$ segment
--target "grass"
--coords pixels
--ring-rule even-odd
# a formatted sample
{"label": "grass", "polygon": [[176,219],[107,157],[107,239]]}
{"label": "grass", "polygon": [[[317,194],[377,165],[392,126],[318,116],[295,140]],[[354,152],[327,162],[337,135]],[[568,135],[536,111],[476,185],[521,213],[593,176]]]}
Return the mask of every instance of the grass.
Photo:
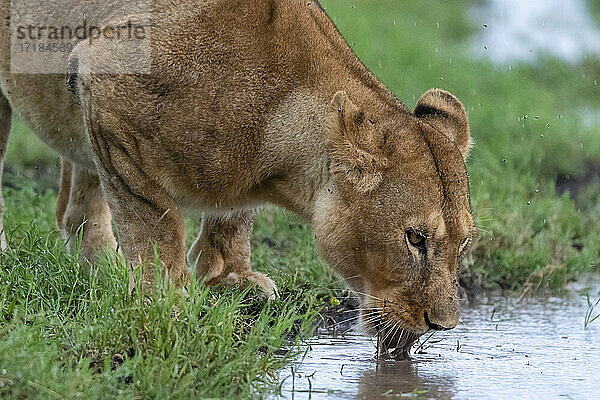
{"label": "grass", "polygon": [[[74,256],[67,254],[55,229],[53,213],[56,188],[56,154],[48,150],[16,119],[8,150],[4,192],[7,203],[5,222],[10,248],[0,256],[0,398],[126,398],[259,397],[274,389],[277,369],[287,361],[278,349],[289,348],[306,333],[321,305],[341,296],[342,286],[314,251],[311,232],[285,211],[267,208],[258,217],[253,238],[253,266],[269,273],[281,289],[282,300],[271,302],[262,301],[252,289],[190,287],[190,298],[181,298],[170,288],[160,284],[152,301],[126,294],[127,281],[121,260],[108,258],[98,267],[104,279],[83,274]],[[465,17],[467,0],[449,3],[424,0],[393,1],[323,0],[323,4],[358,55],[410,108],[429,87],[442,87],[453,92],[466,104],[476,145],[468,162],[474,210],[480,232],[476,245],[462,268],[462,284],[473,291],[497,288],[512,292],[560,287],[580,274],[599,270],[600,185],[586,178],[586,173],[600,165],[600,138],[597,127],[584,124],[582,114],[600,109],[596,82],[600,81],[600,60],[591,58],[571,66],[546,57],[534,65],[494,66],[475,55],[466,40],[486,23],[469,24]],[[197,223],[191,218],[187,222],[189,240],[196,233]]]}
{"label": "grass", "polygon": [[[152,299],[127,294],[128,281],[126,269],[121,259],[107,259],[100,263],[96,273],[89,275],[78,265],[76,257],[66,252],[59,235],[54,229],[50,211],[55,196],[50,192],[40,195],[29,188],[7,189],[7,234],[11,247],[0,256],[0,398],[131,398],[132,394],[141,398],[174,398],[205,397],[248,398],[269,388],[277,371],[295,351],[294,343],[309,332],[317,313],[330,291],[331,276],[312,249],[304,244],[311,233],[281,213],[272,216],[271,223],[280,225],[287,234],[266,238],[259,231],[255,234],[256,250],[253,261],[263,267],[278,266],[281,272],[273,274],[280,288],[280,299],[268,302],[260,297],[255,289],[210,288],[194,283],[189,287],[189,299],[177,294],[170,285],[160,282]],[[282,348],[289,348],[289,353],[281,355]],[[297,268],[305,263],[309,265],[303,269]],[[284,259],[279,253],[286,249]]]}
{"label": "grass", "polygon": [[589,325],[600,318],[600,312],[597,311],[597,308],[600,304],[600,293],[598,293],[599,297],[596,301],[591,300],[589,294],[586,297],[588,309],[585,316],[584,321],[584,329],[588,329]]}

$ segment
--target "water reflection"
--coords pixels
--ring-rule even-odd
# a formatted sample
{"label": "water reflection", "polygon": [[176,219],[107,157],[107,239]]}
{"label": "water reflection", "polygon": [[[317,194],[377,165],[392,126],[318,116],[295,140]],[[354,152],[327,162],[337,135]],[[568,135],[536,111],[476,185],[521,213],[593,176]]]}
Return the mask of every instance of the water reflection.
{"label": "water reflection", "polygon": [[403,394],[413,394],[422,397],[440,399],[452,399],[455,391],[455,382],[456,376],[449,372],[446,373],[442,371],[437,375],[429,374],[427,368],[420,371],[420,363],[412,361],[381,361],[376,363],[376,368],[364,372],[359,381],[357,399],[371,400],[369,399],[388,399],[398,397]]}
{"label": "water reflection", "polygon": [[[354,333],[342,339],[329,336],[314,337],[310,342],[310,348],[303,360],[298,360],[294,367],[294,380],[288,370],[281,372],[283,398],[306,399],[390,399],[413,393],[420,398],[455,399],[487,397],[485,398],[595,398],[598,388],[598,377],[593,366],[600,365],[600,322],[592,323],[586,331],[583,324],[587,308],[584,294],[576,289],[562,296],[522,301],[495,297],[476,304],[472,304],[463,310],[462,323],[453,331],[436,334],[411,361],[374,360],[375,346],[371,339]],[[590,293],[595,295],[600,287],[600,283],[596,280]]]}

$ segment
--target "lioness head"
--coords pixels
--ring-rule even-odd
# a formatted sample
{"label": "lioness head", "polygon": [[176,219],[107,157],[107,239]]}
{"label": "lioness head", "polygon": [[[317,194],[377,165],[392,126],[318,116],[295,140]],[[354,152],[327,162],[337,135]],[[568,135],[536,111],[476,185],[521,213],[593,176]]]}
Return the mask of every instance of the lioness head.
{"label": "lioness head", "polygon": [[408,349],[420,335],[431,329],[442,330],[455,328],[459,315],[458,274],[460,260],[468,250],[475,230],[470,207],[469,186],[465,163],[471,144],[467,115],[461,102],[448,92],[433,88],[422,95],[413,113],[400,110],[365,111],[356,106],[344,92],[338,92],[332,100],[328,117],[328,154],[334,183],[328,190],[329,197],[319,205],[315,221],[315,232],[322,255],[361,297],[363,323],[371,333],[377,333],[387,348]]}

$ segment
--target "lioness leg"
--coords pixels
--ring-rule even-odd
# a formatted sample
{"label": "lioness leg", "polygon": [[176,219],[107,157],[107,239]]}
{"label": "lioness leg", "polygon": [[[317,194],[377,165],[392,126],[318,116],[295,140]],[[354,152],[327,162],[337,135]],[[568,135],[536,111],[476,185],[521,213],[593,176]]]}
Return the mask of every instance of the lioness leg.
{"label": "lioness leg", "polygon": [[4,201],[1,190],[2,186],[1,184],[3,168],[3,163],[6,151],[6,146],[10,132],[11,126],[11,121],[12,113],[11,108],[6,98],[0,93],[0,245],[1,249],[6,249],[6,241],[3,226]]}
{"label": "lioness leg", "polygon": [[250,238],[252,232],[255,210],[243,210],[223,216],[204,216],[201,232],[188,253],[188,261],[191,266],[196,265],[197,274],[199,279],[205,278],[208,284],[215,284],[221,282],[230,282],[241,283],[247,280],[256,284],[263,292],[272,297],[276,294],[277,288],[273,281],[264,274],[253,271],[250,262]]}
{"label": "lioness leg", "polygon": [[[188,282],[189,276],[185,263],[184,222],[182,212],[171,195],[147,176],[133,160],[123,147],[109,145],[103,136],[104,131],[89,130],[98,156],[98,169],[101,181],[112,211],[117,230],[119,245],[129,264],[134,269],[143,265],[142,282],[144,287],[151,288],[154,281],[154,268],[151,267],[155,259],[155,248],[163,268],[163,274],[168,271],[171,281],[180,286]],[[134,288],[133,274],[130,274],[130,291]]]}
{"label": "lioness leg", "polygon": [[60,167],[60,175],[59,188],[57,197],[56,214],[56,220],[59,228],[64,237],[66,235],[65,231],[64,216],[68,206],[71,189],[72,167],[71,163],[61,158]]}
{"label": "lioness leg", "polygon": [[81,245],[80,260],[93,262],[99,250],[109,248],[116,249],[116,242],[112,233],[111,214],[99,181],[98,175],[79,166],[63,159],[61,163],[61,179],[56,211],[57,223],[69,248],[73,247],[77,234],[81,232]]}

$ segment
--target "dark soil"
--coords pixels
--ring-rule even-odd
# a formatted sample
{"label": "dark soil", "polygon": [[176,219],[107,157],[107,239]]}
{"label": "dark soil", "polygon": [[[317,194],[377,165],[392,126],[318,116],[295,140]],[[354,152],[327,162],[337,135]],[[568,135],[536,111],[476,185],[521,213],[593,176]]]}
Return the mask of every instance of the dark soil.
{"label": "dark soil", "polygon": [[336,305],[329,304],[323,308],[319,314],[320,316],[320,321],[317,328],[334,334],[339,333],[344,333],[353,327],[357,325],[360,308],[359,300],[353,292],[346,291],[340,298],[340,304]]}
{"label": "dark soil", "polygon": [[592,161],[587,163],[584,169],[580,174],[574,175],[573,174],[567,175],[559,175],[556,180],[556,192],[560,195],[568,191],[572,199],[577,199],[578,195],[591,185],[600,184],[600,162],[596,161]]}

